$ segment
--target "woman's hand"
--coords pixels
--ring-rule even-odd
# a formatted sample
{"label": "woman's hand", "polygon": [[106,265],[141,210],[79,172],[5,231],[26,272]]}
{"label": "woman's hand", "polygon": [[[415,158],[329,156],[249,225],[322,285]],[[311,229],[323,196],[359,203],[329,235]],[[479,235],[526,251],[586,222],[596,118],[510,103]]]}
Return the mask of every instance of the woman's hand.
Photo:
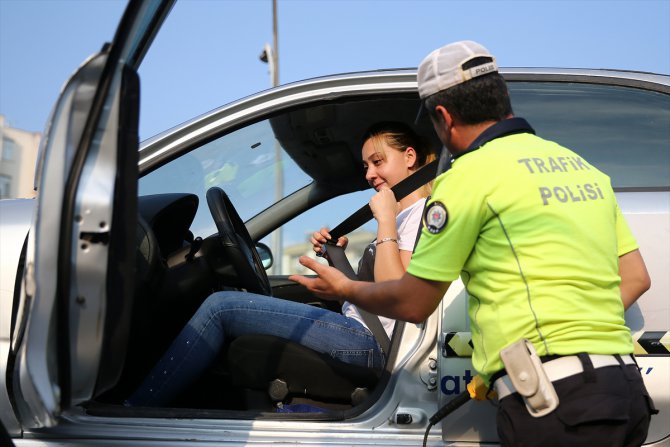
{"label": "woman's hand", "polygon": [[369,203],[371,209],[374,217],[378,223],[387,222],[392,222],[394,226],[397,215],[399,211],[399,204],[396,200],[393,191],[390,189],[382,189],[372,197]]}
{"label": "woman's hand", "polygon": [[[322,252],[322,248],[324,244],[332,239],[332,238],[327,228],[322,228],[318,231],[313,233],[310,242],[312,243],[314,252],[318,254]],[[339,238],[336,244],[337,246],[341,246],[345,250],[348,243],[348,238],[343,236]]]}

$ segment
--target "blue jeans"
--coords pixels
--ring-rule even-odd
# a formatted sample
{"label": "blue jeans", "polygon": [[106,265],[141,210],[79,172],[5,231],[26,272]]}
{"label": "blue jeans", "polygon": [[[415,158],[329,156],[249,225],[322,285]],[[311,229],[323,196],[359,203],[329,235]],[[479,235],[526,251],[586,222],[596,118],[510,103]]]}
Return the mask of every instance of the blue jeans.
{"label": "blue jeans", "polygon": [[244,335],[257,334],[272,335],[293,341],[347,363],[378,369],[383,368],[384,360],[380,347],[371,332],[359,322],[341,314],[317,307],[266,296],[234,291],[214,293],[206,299],[144,381],[125,403],[129,405],[159,406],[168,404],[181,392],[197,380],[217,357],[225,341]]}

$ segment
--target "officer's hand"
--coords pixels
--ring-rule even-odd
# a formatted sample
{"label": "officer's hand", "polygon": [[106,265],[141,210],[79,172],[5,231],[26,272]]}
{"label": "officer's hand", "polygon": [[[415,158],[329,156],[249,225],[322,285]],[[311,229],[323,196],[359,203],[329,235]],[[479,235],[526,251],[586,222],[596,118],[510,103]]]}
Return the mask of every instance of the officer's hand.
{"label": "officer's hand", "polygon": [[[313,233],[312,237],[310,239],[311,244],[312,242],[314,252],[318,254],[322,252],[322,248],[324,244],[332,239],[328,229],[324,227],[318,231]],[[338,239],[336,245],[340,246],[345,250],[348,243],[348,238],[343,236]]]}
{"label": "officer's hand", "polygon": [[342,273],[333,267],[324,265],[313,259],[302,255],[299,259],[300,264],[315,272],[319,276],[315,278],[310,278],[300,275],[291,275],[288,279],[298,283],[307,288],[309,291],[326,300],[339,301],[341,297],[346,296],[347,285],[352,282]]}

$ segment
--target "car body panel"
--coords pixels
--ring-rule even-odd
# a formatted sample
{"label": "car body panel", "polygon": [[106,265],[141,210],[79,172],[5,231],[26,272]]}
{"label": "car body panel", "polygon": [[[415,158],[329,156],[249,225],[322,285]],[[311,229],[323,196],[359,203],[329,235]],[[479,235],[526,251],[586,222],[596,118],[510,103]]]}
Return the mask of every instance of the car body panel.
{"label": "car body panel", "polygon": [[[201,408],[127,408],[120,404],[97,404],[96,399],[113,384],[126,349],[110,349],[110,304],[105,301],[114,266],[108,267],[109,253],[123,243],[97,243],[110,231],[120,202],[132,209],[136,200],[128,189],[119,191],[113,179],[124,159],[117,154],[116,125],[125,101],[121,92],[124,69],[135,70],[162,20],[171,8],[171,2],[131,2],[130,8],[145,20],[125,21],[124,32],[134,35],[115,56],[123,63],[111,67],[109,93],[97,105],[108,104],[95,127],[85,117],[68,115],[76,86],[69,83],[51,121],[41,159],[38,200],[0,202],[0,212],[8,212],[14,222],[2,215],[2,273],[0,339],[0,417],[18,445],[203,445],[250,446],[254,445],[421,446],[428,418],[452,396],[463,390],[472,371],[467,346],[467,296],[460,281],[453,283],[437,311],[423,324],[406,324],[386,384],[373,401],[332,415],[263,413]],[[227,104],[141,143],[136,164],[140,177],[147,177],[178,158],[209,143],[260,123],[274,140],[296,144],[291,154],[299,168],[308,171],[313,168],[300,156],[311,148],[289,134],[305,123],[299,121],[300,110],[340,110],[337,132],[349,134],[335,141],[355,161],[359,155],[357,135],[377,113],[385,104],[402,103],[391,115],[412,123],[418,103],[415,69],[401,69],[336,75],[288,84]],[[633,332],[662,332],[670,330],[670,187],[640,187],[637,183],[616,189],[617,198],[644,255],[652,280],[652,289],[626,313],[626,322]],[[572,87],[612,86],[669,96],[670,76],[608,70],[510,68],[502,71],[510,85],[561,84],[552,94],[559,96]],[[338,178],[326,175],[250,214],[246,224],[255,242],[334,196],[358,192],[367,186],[362,179]],[[498,445],[491,402],[474,402],[458,410],[429,432],[428,445]],[[645,381],[662,413],[653,418],[647,442],[670,446],[670,356],[642,352],[638,357]],[[61,286],[72,304],[64,316],[75,322],[67,336],[55,336],[61,318],[56,301]],[[80,174],[69,182],[65,180],[78,151],[90,152],[90,160],[81,159]],[[79,130],[89,128],[89,144],[71,144],[71,118]],[[453,332],[463,337],[460,356],[443,354]],[[98,76],[103,69],[105,52],[86,62]],[[18,262],[27,233],[31,229],[25,268]],[[126,166],[125,181],[134,182],[138,174]],[[24,274],[21,290],[14,290],[17,274]],[[77,193],[65,191],[66,184],[81,185]],[[70,210],[59,207],[63,197],[70,198]],[[58,254],[64,239],[71,255]],[[210,177],[219,181],[228,174],[223,170]],[[286,283],[286,276],[276,275],[275,284]],[[8,315],[17,314],[14,333]],[[54,271],[73,268],[70,276]],[[363,203],[348,203],[353,211]],[[124,312],[115,322],[125,324]],[[312,131],[321,128],[314,119]],[[660,147],[667,147],[668,135]]]}
{"label": "car body panel", "polygon": [[[322,421],[311,423],[275,419],[248,421],[225,418],[217,420],[190,419],[179,422],[159,417],[137,418],[94,417],[76,409],[63,416],[58,427],[26,432],[27,437],[41,437],[43,432],[60,439],[92,439],[102,432],[108,437],[122,442],[139,441],[187,444],[203,441],[215,441],[231,445],[252,445],[271,439],[281,445],[282,439],[300,439],[305,445],[327,443],[334,445],[362,445],[372,441],[397,445],[417,445],[422,435],[425,421],[436,408],[436,388],[429,385],[431,374],[430,362],[438,359],[443,339],[438,336],[438,311],[424,327],[411,325],[403,341],[395,368],[396,372],[378,401],[362,413],[346,421]],[[242,101],[253,106],[245,113],[238,109],[233,120],[226,116],[227,111],[234,110],[236,106],[228,106],[143,144],[140,157],[140,166],[150,166],[152,159],[166,160],[210,138],[282,108],[320,99],[330,94],[327,88],[316,88],[319,80],[310,80],[309,85],[321,94],[307,93],[297,94],[290,89],[300,90],[299,86],[284,87],[285,98],[277,91],[260,93],[259,97],[270,98],[266,110],[254,104],[257,98],[249,98]],[[660,273],[667,267],[667,254],[657,242],[667,241],[668,191],[652,192],[617,192],[620,204],[644,251],[657,249],[649,256],[655,260],[649,265],[654,284],[649,293],[667,294],[667,284]],[[495,431],[491,422],[478,425],[479,421],[492,421],[494,411],[475,403],[456,412],[446,420],[443,427],[445,440],[464,442],[496,441]],[[398,71],[375,77],[390,82],[356,87],[357,78],[353,74],[327,83],[336,85],[345,93],[350,86],[351,91],[382,92],[404,91],[412,88],[411,71]],[[462,286],[454,284],[443,303],[442,331],[447,320],[457,318],[461,327],[449,326],[449,330],[468,331]],[[648,315],[645,325],[653,323],[654,329],[661,330],[669,324],[663,317],[667,305],[657,297],[651,300],[642,299],[637,306],[652,306],[642,312]],[[449,376],[463,376],[469,362],[468,357],[451,361],[436,375],[441,387],[450,380]],[[667,358],[655,358],[643,364],[650,369],[664,371],[648,383],[662,394],[665,389],[660,385],[667,376]],[[272,210],[266,210],[248,221],[249,229],[267,227],[254,221],[267,220]],[[649,440],[655,441],[663,438],[663,420],[655,421]],[[394,422],[398,413],[414,415],[414,424],[400,425]],[[627,321],[632,327],[639,328],[641,320],[628,312]],[[433,443],[440,437],[436,427],[429,438]],[[652,232],[647,227],[649,218],[657,220]],[[319,434],[313,434],[313,424],[318,424]],[[362,83],[366,84],[370,79],[365,75]]]}
{"label": "car body panel", "polygon": [[[31,226],[35,203],[35,199],[0,200],[0,246],[2,250],[0,269],[0,359],[9,359],[11,333],[16,324],[14,311],[20,316],[23,312],[20,308],[13,309],[15,300],[17,273],[21,271],[22,253],[29,230]],[[13,435],[20,432],[20,424],[10,406],[0,404],[0,418],[8,432]],[[7,387],[1,387],[0,392],[0,401],[9,403],[9,395]],[[7,377],[7,361],[3,360],[0,364],[0,377]]]}

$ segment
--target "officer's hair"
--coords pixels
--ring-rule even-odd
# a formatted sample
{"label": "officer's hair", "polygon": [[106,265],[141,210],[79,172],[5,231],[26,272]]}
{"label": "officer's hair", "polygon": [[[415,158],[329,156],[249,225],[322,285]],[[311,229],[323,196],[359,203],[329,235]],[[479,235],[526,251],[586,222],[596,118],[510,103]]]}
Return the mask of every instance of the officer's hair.
{"label": "officer's hair", "polygon": [[[488,121],[500,121],[512,114],[512,108],[506,84],[503,78],[497,71],[468,81],[438,92],[426,98],[424,102],[431,117],[436,118],[435,107],[442,104],[457,121],[466,124],[477,124]],[[463,64],[462,69],[468,69],[493,60],[488,57],[478,57]]]}

